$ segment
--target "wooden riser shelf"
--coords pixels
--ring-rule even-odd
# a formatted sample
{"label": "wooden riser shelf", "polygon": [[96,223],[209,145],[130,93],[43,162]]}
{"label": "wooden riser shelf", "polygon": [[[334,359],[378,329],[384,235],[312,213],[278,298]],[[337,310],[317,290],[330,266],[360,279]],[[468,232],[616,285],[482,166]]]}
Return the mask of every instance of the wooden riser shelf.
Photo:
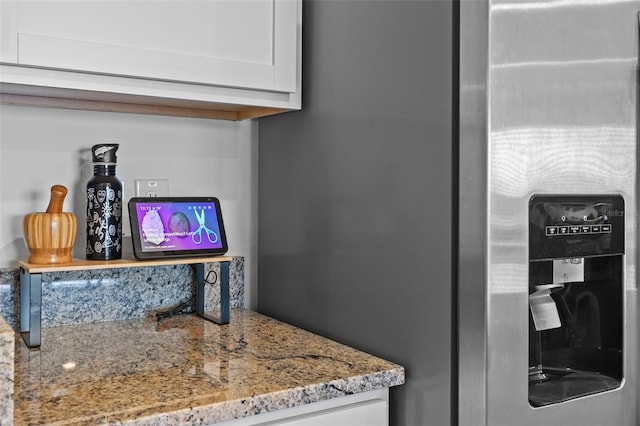
{"label": "wooden riser shelf", "polygon": [[72,271],[102,269],[141,267],[160,266],[182,264],[211,263],[230,262],[233,258],[229,256],[217,256],[213,257],[199,257],[177,258],[157,260],[140,260],[128,258],[106,261],[99,261],[79,259],[73,259],[71,263],[45,265],[41,264],[35,264],[24,261],[19,261],[19,266],[28,272],[33,273]]}

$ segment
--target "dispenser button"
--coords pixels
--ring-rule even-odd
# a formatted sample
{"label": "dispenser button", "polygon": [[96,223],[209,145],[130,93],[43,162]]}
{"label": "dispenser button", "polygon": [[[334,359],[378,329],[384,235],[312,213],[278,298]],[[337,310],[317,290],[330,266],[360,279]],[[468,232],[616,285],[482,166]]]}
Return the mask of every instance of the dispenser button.
{"label": "dispenser button", "polygon": [[591,233],[591,227],[588,225],[584,225],[579,228],[581,228],[581,232],[582,234],[586,234]]}
{"label": "dispenser button", "polygon": [[555,226],[547,226],[545,227],[546,235],[549,236],[557,235],[557,227]]}
{"label": "dispenser button", "polygon": [[594,233],[600,233],[601,231],[601,226],[599,225],[591,225],[591,232]]}
{"label": "dispenser button", "polygon": [[569,226],[559,226],[558,229],[558,233],[561,235],[567,235],[569,232]]}
{"label": "dispenser button", "polygon": [[605,224],[601,225],[601,232],[604,233],[611,233],[612,229],[612,225],[608,224]]}
{"label": "dispenser button", "polygon": [[579,234],[580,232],[580,226],[570,226],[569,229],[569,233],[572,234]]}

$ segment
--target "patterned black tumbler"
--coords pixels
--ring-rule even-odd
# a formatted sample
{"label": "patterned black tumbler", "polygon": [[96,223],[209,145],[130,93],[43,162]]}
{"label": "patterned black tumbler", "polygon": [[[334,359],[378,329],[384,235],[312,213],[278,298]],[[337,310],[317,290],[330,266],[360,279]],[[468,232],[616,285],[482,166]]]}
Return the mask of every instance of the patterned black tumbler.
{"label": "patterned black tumbler", "polygon": [[93,166],[94,174],[87,184],[87,237],[86,260],[107,260],[120,259],[122,255],[122,185],[119,179],[115,176],[117,159],[116,152],[119,146],[118,144],[101,144],[92,146]]}

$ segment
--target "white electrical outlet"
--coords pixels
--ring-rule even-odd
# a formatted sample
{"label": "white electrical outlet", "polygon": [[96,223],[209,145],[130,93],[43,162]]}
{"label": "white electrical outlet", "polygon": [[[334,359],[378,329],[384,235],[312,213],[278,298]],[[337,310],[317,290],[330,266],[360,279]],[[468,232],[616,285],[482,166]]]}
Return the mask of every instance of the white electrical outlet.
{"label": "white electrical outlet", "polygon": [[136,197],[169,197],[169,179],[135,179],[134,181]]}

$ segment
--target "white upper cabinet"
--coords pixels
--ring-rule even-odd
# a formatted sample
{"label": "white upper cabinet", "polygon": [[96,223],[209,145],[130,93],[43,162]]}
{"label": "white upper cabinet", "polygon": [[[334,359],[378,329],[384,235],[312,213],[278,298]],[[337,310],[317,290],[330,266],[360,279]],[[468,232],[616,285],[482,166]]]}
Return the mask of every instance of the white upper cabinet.
{"label": "white upper cabinet", "polygon": [[[300,109],[301,0],[93,0],[89,1],[33,0],[1,0],[0,5],[0,60],[3,64],[0,74],[0,83],[31,85],[42,83],[43,87],[88,91],[83,100],[99,100],[96,92],[178,99],[189,101],[290,109]],[[2,93],[12,92],[5,84]],[[168,105],[172,102],[159,102]]]}
{"label": "white upper cabinet", "polygon": [[17,63],[17,35],[17,2],[10,0],[5,1],[3,0],[0,3],[0,62]]}

